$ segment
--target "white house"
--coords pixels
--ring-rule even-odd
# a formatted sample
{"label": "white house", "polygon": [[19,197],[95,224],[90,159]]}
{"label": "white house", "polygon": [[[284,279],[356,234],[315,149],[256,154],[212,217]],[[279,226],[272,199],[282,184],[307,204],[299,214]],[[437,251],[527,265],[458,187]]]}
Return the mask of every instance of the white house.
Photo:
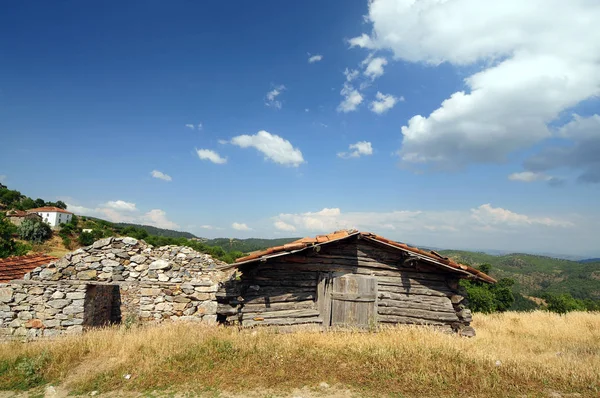
{"label": "white house", "polygon": [[61,224],[70,222],[74,214],[66,210],[55,207],[41,207],[28,210],[28,213],[35,213],[41,216],[43,221],[50,225],[53,228],[55,228]]}

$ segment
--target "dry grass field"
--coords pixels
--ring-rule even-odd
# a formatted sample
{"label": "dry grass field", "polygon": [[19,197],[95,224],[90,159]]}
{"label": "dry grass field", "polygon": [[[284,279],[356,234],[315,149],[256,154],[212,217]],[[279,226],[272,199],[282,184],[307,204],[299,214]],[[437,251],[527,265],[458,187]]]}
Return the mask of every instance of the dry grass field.
{"label": "dry grass field", "polygon": [[384,329],[376,333],[360,332],[312,332],[280,333],[266,329],[243,330],[220,327],[201,327],[191,324],[167,324],[156,327],[111,328],[55,340],[29,343],[9,343],[0,345],[0,390],[17,391],[42,389],[47,384],[59,385],[73,394],[87,394],[91,391],[157,395],[156,391],[171,396],[244,396],[251,392],[256,396],[298,396],[297,388],[323,396],[329,395],[319,384],[326,383],[331,386],[329,396],[343,396],[333,392],[342,390],[357,396],[382,396],[411,397],[415,396],[480,397],[530,396],[551,397],[569,396],[600,397],[600,313],[570,313],[564,316],[543,312],[475,315],[477,337],[470,339],[449,335],[422,327],[399,327]]}

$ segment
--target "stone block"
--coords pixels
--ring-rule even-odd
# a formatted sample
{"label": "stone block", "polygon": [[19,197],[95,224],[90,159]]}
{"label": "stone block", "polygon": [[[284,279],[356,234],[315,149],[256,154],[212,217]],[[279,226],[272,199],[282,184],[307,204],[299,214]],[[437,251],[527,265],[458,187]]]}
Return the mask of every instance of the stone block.
{"label": "stone block", "polygon": [[21,293],[17,293],[15,294],[14,295],[13,300],[15,303],[19,303],[24,300],[27,296],[27,294]]}
{"label": "stone block", "polygon": [[[109,267],[113,268],[119,266],[120,264],[119,262],[114,260],[109,259],[105,259],[101,261],[102,266],[105,267]],[[111,271],[112,273],[112,268]],[[107,270],[106,272],[108,272]]]}
{"label": "stone block", "polygon": [[61,291],[55,291],[51,296],[52,299],[63,299],[65,297],[65,293]]}
{"label": "stone block", "polygon": [[44,293],[44,289],[36,286],[29,289],[28,292],[31,295],[40,295]]}
{"label": "stone block", "polygon": [[122,241],[124,244],[132,246],[137,244],[138,242],[138,240],[134,238],[128,237],[124,237]]}
{"label": "stone block", "polygon": [[33,316],[31,313],[31,312],[26,311],[22,311],[17,314],[17,317],[22,320],[29,320],[33,318]]}
{"label": "stone block", "polygon": [[131,257],[130,260],[132,263],[143,264],[147,259],[148,258],[142,255],[135,255]]}
{"label": "stone block", "polygon": [[83,326],[81,325],[75,325],[67,327],[66,332],[68,334],[79,334],[83,332]]}
{"label": "stone block", "polygon": [[171,266],[170,262],[166,260],[160,259],[149,264],[149,269],[152,270],[164,270],[170,268]]}
{"label": "stone block", "polygon": [[110,244],[113,240],[113,239],[114,238],[111,237],[107,238],[101,239],[93,243],[92,246],[93,249],[100,249]]}
{"label": "stone block", "polygon": [[173,297],[173,301],[177,303],[187,303],[191,301],[190,299],[186,297],[181,295],[178,295]]}
{"label": "stone block", "polygon": [[71,292],[66,294],[66,298],[69,299],[76,300],[85,299],[85,292]]}
{"label": "stone block", "polygon": [[47,305],[52,308],[58,309],[63,308],[70,304],[71,300],[63,299],[59,299],[55,300],[52,300],[47,302]]}
{"label": "stone block", "polygon": [[56,329],[44,329],[43,332],[43,336],[46,337],[53,337],[57,336],[61,334],[61,331]]}
{"label": "stone block", "polygon": [[7,303],[12,301],[13,299],[13,289],[10,287],[4,287],[0,288],[0,303]]}
{"label": "stone block", "polygon": [[91,280],[97,277],[97,271],[95,270],[88,270],[86,271],[80,271],[77,275],[77,279],[84,280]]}
{"label": "stone block", "polygon": [[143,296],[157,296],[161,294],[161,289],[155,288],[141,288],[140,290],[140,294]]}
{"label": "stone block", "polygon": [[49,319],[44,321],[43,322],[45,327],[48,328],[52,328],[57,327],[60,325],[60,321],[55,319]]}
{"label": "stone block", "polygon": [[68,306],[63,309],[63,314],[68,315],[76,314],[85,312],[84,311],[84,307],[82,306]]}
{"label": "stone block", "polygon": [[28,328],[32,328],[39,329],[44,327],[44,325],[40,319],[30,319],[25,323],[25,327]]}
{"label": "stone block", "polygon": [[161,282],[165,282],[169,281],[170,277],[163,273],[159,273],[161,274],[158,274],[158,280]]}

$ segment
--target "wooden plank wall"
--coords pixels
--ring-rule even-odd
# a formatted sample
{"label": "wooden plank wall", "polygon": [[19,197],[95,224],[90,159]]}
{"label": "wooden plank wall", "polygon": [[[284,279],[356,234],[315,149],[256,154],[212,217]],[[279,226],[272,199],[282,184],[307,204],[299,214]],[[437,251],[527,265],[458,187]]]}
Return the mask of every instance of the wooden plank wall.
{"label": "wooden plank wall", "polygon": [[319,252],[309,250],[299,254],[283,256],[263,263],[255,263],[244,269],[239,286],[239,294],[243,300],[231,299],[231,293],[228,303],[219,305],[219,313],[230,321],[237,321],[244,326],[271,325],[324,324],[320,313],[327,304],[318,303],[318,285],[324,274],[328,272],[371,275],[377,278],[377,319],[380,324],[406,323],[411,324],[426,324],[449,327],[454,324],[468,324],[471,315],[464,312],[459,304],[463,297],[458,294],[458,277],[433,266],[415,261],[405,262],[396,250],[358,240],[322,246]]}

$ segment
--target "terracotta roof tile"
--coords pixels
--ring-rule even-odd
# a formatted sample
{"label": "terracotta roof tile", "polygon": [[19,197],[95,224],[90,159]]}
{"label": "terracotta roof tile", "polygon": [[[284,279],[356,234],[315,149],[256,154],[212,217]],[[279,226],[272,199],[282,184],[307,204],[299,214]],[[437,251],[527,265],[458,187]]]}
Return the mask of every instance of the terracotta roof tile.
{"label": "terracotta roof tile", "polygon": [[59,260],[58,258],[44,254],[33,254],[29,255],[11,257],[3,259],[0,259],[0,283],[4,283],[16,279],[22,279],[25,274],[40,266],[48,264],[53,261]]}
{"label": "terracotta roof tile", "polygon": [[42,207],[26,210],[30,213],[45,212],[56,212],[69,214],[73,214],[73,213],[63,209],[57,207],[45,206],[47,207]]}
{"label": "terracotta roof tile", "polygon": [[364,238],[400,249],[400,250],[414,253],[427,258],[438,264],[466,272],[478,278],[490,283],[495,283],[496,280],[482,272],[466,265],[458,263],[448,258],[442,256],[438,253],[434,251],[428,251],[409,246],[403,243],[399,243],[369,232],[360,232],[356,230],[340,230],[331,234],[315,236],[315,238],[307,237],[291,242],[282,246],[278,246],[260,251],[249,253],[249,255],[236,260],[236,264],[250,262],[262,258],[268,258],[276,254],[283,254],[283,255],[315,245],[342,239],[355,235],[359,235]]}

